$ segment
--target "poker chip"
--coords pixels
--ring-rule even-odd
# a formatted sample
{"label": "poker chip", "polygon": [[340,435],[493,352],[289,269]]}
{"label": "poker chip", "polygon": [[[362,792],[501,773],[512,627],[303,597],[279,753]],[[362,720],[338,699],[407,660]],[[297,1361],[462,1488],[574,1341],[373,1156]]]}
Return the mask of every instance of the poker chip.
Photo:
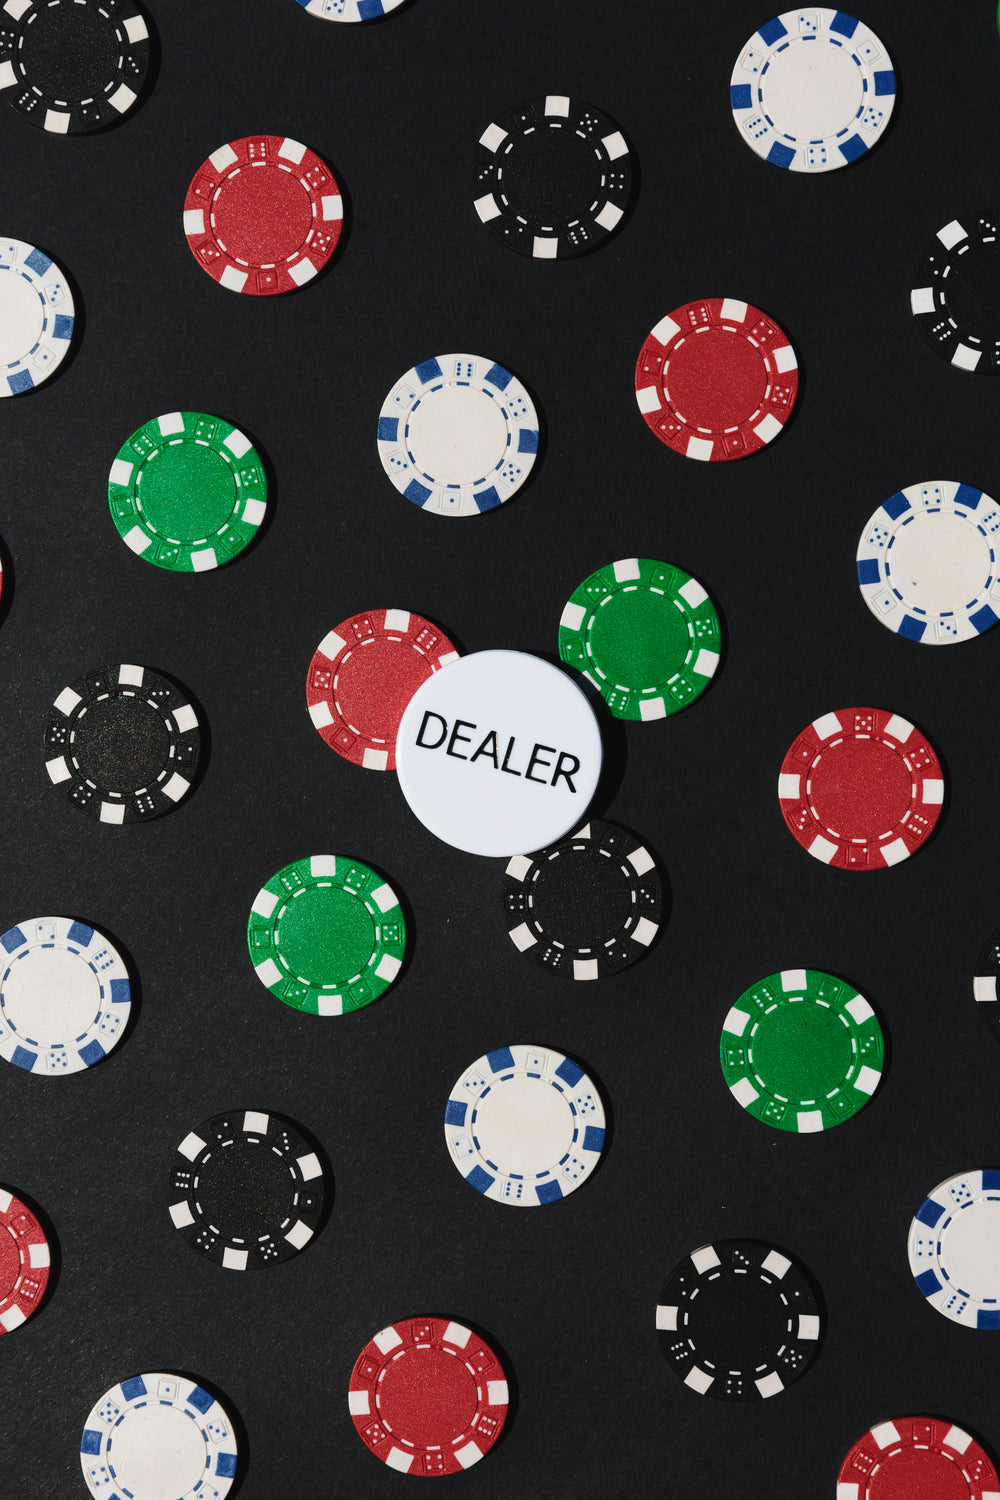
{"label": "poker chip", "polygon": [[359,860],[333,855],[316,855],[286,865],[266,882],[253,902],[247,929],[248,950],[259,981],[287,1005],[315,1015],[338,1015],[365,1007],[385,992],[399,974],[406,947],[406,923],[396,894],[384,878]]}
{"label": "poker chip", "polygon": [[345,759],[364,768],[381,771],[396,769],[396,737],[402,715],[417,688],[433,673],[458,657],[458,652],[442,631],[421,616],[398,608],[364,611],[342,622],[326,635],[311,660],[306,683],[306,696],[311,720],[326,743]]}
{"label": "poker chip", "polygon": [[798,385],[798,361],[787,337],[774,321],[756,307],[735,299],[705,299],[677,308],[656,324],[640,350],[635,373],[635,390],[638,407],[652,433],[668,447],[694,460],[731,461],[755,453],[779,435],[795,404]]}
{"label": "poker chip", "polygon": [[479,1461],[496,1443],[506,1419],[509,1399],[507,1379],[499,1358],[482,1337],[457,1322],[423,1316],[393,1324],[376,1333],[359,1356],[350,1376],[348,1406],[357,1432],[371,1452],[389,1468],[425,1478],[461,1472]]}
{"label": "poker chip", "polygon": [[325,20],[353,23],[375,20],[394,11],[404,0],[295,0],[309,14]]}
{"label": "poker chip", "polygon": [[802,1133],[820,1132],[852,1117],[868,1102],[880,1082],[884,1059],[884,1043],[880,1025],[869,1002],[844,981],[822,971],[801,969],[772,974],[746,990],[726,1016],[721,1033],[720,1054],[723,1076],[735,1099],[753,1117],[777,1129]]}
{"label": "poker chip", "polygon": [[511,1206],[528,1207],[551,1203],[568,1196],[590,1176],[600,1160],[605,1141],[605,1114],[596,1085],[578,1064],[553,1049],[522,1045],[494,1049],[467,1068],[453,1088],[446,1107],[444,1127],[449,1154],[464,1179],[483,1196]]}
{"label": "poker chip", "polygon": [[668,1278],[656,1310],[656,1325],[662,1352],[687,1387],[698,1394],[733,1402],[773,1397],[806,1372],[818,1352],[823,1327],[816,1292],[805,1270],[779,1249],[758,1241],[730,1239],[703,1246],[687,1255]]}
{"label": "poker chip", "polygon": [[555,259],[579,255],[598,246],[619,228],[629,205],[632,189],[632,164],[628,143],[615,121],[599,109],[564,96],[534,98],[501,115],[488,126],[478,142],[474,160],[475,210],[481,222],[510,249],[538,259]]}
{"label": "poker chip", "polygon": [[990,214],[978,214],[952,220],[938,231],[921,260],[910,295],[911,312],[931,347],[955,368],[981,375],[1000,374],[1000,218]]}
{"label": "poker chip", "polygon": [[897,1417],[874,1426],[851,1447],[839,1470],[836,1500],[948,1500],[1000,1500],[1000,1484],[995,1467],[979,1443],[958,1426],[936,1418],[920,1416]]}
{"label": "poker chip", "polygon": [[807,10],[786,12],[767,22],[751,36],[733,69],[730,99],[733,116],[742,138],[758,156],[780,168],[809,173],[826,172],[849,165],[867,153],[886,132],[895,102],[896,81],[892,63],[883,43],[867,26],[842,11],[814,6]]}
{"label": "poker chip", "polygon": [[294,290],[314,278],[328,262],[339,240],[343,219],[342,194],[327,164],[298,140],[260,134],[222,145],[202,164],[188,188],[184,206],[184,232],[195,259],[210,276],[232,292],[268,297]]}
{"label": "poker chip", "polygon": [[424,510],[453,517],[475,515],[498,508],[526,483],[539,447],[539,420],[529,393],[509,370],[483,356],[449,353],[423,361],[398,380],[387,395],[379,415],[377,435],[379,457],[389,479],[400,493]]}
{"label": "poker chip", "polygon": [[137,103],[146,78],[150,52],[149,31],[142,13],[131,0],[7,0],[0,11],[0,92],[20,114],[51,133],[90,133],[115,123]]}
{"label": "poker chip", "polygon": [[134,432],[120,449],[110,469],[108,495],[112,519],[126,545],[145,560],[167,570],[196,572],[213,569],[235,558],[254,539],[266,513],[267,485],[262,460],[248,438],[235,425],[200,412],[172,412],[150,420]]}
{"label": "poker chip", "polygon": [[786,753],[778,780],[778,796],[784,820],[797,841],[821,862],[841,869],[870,870],[895,865],[916,851],[931,833],[939,818],[945,789],[941,764],[925,736],[902,716],[873,708],[847,708],[825,714],[804,729]]}
{"label": "poker chip", "polygon": [[1000,925],[992,933],[980,951],[975,965],[974,996],[979,1014],[996,1040],[1000,1041],[1000,995],[997,990],[1000,977]]}
{"label": "poker chip", "polygon": [[972,1328],[1000,1330],[1000,1258],[996,1252],[1000,1243],[1000,1169],[982,1169],[955,1176],[940,1183],[926,1198],[911,1222],[907,1248],[910,1268],[919,1291],[936,1311],[953,1321]]}
{"label": "poker chip", "polygon": [[0,237],[0,398],[22,394],[35,388],[53,375],[68,353],[74,329],[75,310],[73,297],[62,270],[39,249],[19,240]]}
{"label": "poker chip", "polygon": [[1000,594],[995,539],[1000,531],[1000,506],[989,496],[971,486],[951,481],[934,481],[900,490],[875,511],[863,531],[857,554],[857,573],[862,596],[871,611],[886,627],[907,638],[927,644],[948,644],[978,636],[997,623]]}
{"label": "poker chip", "polygon": [[213,1395],[189,1378],[156,1371],[132,1376],[108,1390],[91,1410],[81,1438],[80,1455],[84,1478],[90,1493],[99,1500],[114,1500],[117,1495],[135,1500],[220,1500],[229,1493],[238,1469],[238,1447],[231,1416]]}
{"label": "poker chip", "polygon": [[36,1215],[8,1189],[0,1186],[0,1335],[8,1333],[21,1326],[38,1308],[44,1296],[49,1279],[51,1260],[50,1248],[45,1232]]}
{"label": "poker chip", "polygon": [[593,819],[569,837],[533,855],[514,855],[505,869],[502,896],[507,932],[516,948],[546,970],[578,980],[591,980],[620,971],[641,960],[657,937],[663,918],[663,893],[659,872],[652,854],[631,833],[611,823]]}
{"label": "poker chip", "polygon": [[720,662],[721,630],[718,614],[704,587],[681,568],[657,560],[630,558],[599,568],[577,586],[566,605],[559,622],[558,640],[560,659],[582,672],[598,689],[615,718],[648,721],[665,717],[687,706],[706,689]]}
{"label": "poker chip", "polygon": [[323,1168],[316,1152],[297,1126],[273,1113],[240,1110],[211,1117],[187,1135],[178,1147],[170,1176],[170,1219],[191,1247],[222,1267],[238,1271],[272,1265],[291,1259],[308,1245],[321,1225],[326,1196]]}
{"label": "poker chip", "polygon": [[199,763],[201,737],[198,716],[179,686],[156,671],[138,665],[122,664],[98,668],[76,679],[57,696],[46,724],[43,739],[46,769],[51,780],[77,808],[102,822],[117,824],[149,820],[173,809],[189,791]]}
{"label": "poker chip", "polygon": [[106,937],[81,922],[52,916],[23,921],[0,936],[0,1057],[37,1076],[54,1077],[87,1069],[99,1063],[122,1039],[132,1009],[129,973],[120,954]]}

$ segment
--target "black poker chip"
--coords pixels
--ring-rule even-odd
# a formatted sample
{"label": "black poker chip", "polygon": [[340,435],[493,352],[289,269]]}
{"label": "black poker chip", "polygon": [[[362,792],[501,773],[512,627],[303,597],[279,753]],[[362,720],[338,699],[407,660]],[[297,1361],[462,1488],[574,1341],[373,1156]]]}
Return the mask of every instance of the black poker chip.
{"label": "black poker chip", "polygon": [[0,96],[5,96],[17,111],[37,125],[55,134],[95,132],[117,121],[138,102],[149,66],[150,42],[148,22],[132,0],[13,0],[0,8]]}
{"label": "black poker chip", "polygon": [[579,980],[593,980],[629,967],[646,954],[659,933],[663,918],[663,888],[654,855],[631,833],[609,822],[593,819],[574,834],[532,855],[516,855],[509,861],[503,879],[502,899],[508,933],[518,950],[549,971]]}
{"label": "black poker chip", "polygon": [[993,1037],[1000,1043],[1000,995],[997,990],[1000,979],[1000,927],[996,927],[980,951],[975,965],[974,986],[974,996],[979,1014]]}
{"label": "black poker chip", "polygon": [[805,1372],[819,1351],[823,1323],[817,1293],[804,1269],[778,1248],[758,1241],[730,1239],[703,1246],[691,1252],[669,1275],[656,1310],[656,1326],[664,1355],[688,1388],[697,1393],[733,1403],[775,1396]]}
{"label": "black poker chip", "polygon": [[921,331],[938,354],[955,368],[981,375],[1000,375],[1000,215],[978,214],[953,220],[939,229],[921,260],[910,296],[912,312]]}
{"label": "black poker chip", "polygon": [[322,1223],[326,1197],[324,1171],[318,1153],[301,1128],[275,1114],[257,1110],[240,1110],[213,1116],[187,1135],[178,1147],[170,1174],[170,1219],[192,1248],[224,1268],[243,1271],[287,1261],[307,1247]]}
{"label": "black poker chip", "polygon": [[55,699],[46,723],[43,740],[46,769],[51,780],[77,808],[99,821],[116,824],[149,820],[173,809],[189,791],[201,758],[201,735],[198,715],[180,686],[156,671],[131,663],[98,668],[73,681]]}
{"label": "black poker chip", "polygon": [[598,108],[564,96],[535,98],[497,117],[481,135],[474,158],[476,213],[487,228],[512,250],[543,260],[577,256],[600,244],[619,227],[629,206],[633,182],[632,157],[628,143],[616,122]]}

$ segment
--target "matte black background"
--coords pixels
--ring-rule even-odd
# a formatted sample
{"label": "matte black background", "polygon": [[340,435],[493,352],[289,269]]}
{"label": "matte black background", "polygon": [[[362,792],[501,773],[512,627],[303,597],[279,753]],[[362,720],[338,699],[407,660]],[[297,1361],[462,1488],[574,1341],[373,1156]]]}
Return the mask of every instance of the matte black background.
{"label": "matte black background", "polygon": [[[996,1443],[1000,1338],[955,1326],[922,1303],[904,1249],[911,1213],[943,1177],[996,1162],[1000,1054],[976,1015],[970,984],[977,948],[999,917],[995,689],[1000,633],[945,650],[900,641],[871,617],[854,582],[854,550],[869,513],[899,486],[944,476],[1000,492],[996,382],[953,371],[925,345],[907,310],[911,273],[928,238],[956,214],[993,208],[1000,49],[991,0],[948,6],[867,0],[862,16],[890,46],[902,89],[888,137],[857,166],[811,179],[771,169],[741,143],[727,105],[731,65],[766,11],[736,0],[417,0],[380,25],[326,25],[283,0],[159,0],[162,69],[143,107],[107,135],[61,139],[0,113],[0,229],[49,251],[73,276],[85,316],[69,367],[36,393],[0,403],[0,530],[8,551],[0,650],[2,777],[0,928],[42,913],[70,914],[104,927],[130,955],[142,994],[135,1029],[99,1069],[51,1082],[0,1066],[0,1178],[41,1205],[56,1228],[63,1266],[45,1311],[0,1347],[0,1486],[5,1500],[85,1495],[76,1448],[87,1411],[108,1386],[139,1370],[182,1369],[213,1384],[246,1426],[242,1496],[395,1496],[408,1486],[365,1451],[346,1412],[349,1370],[372,1332],[408,1314],[443,1313],[482,1328],[507,1358],[518,1400],[502,1444],[448,1491],[486,1497],[735,1494],[743,1500],[832,1500],[840,1458],[870,1423],[912,1411],[942,1414]],[[358,610],[393,604],[438,619],[465,650],[502,646],[552,654],[563,601],[593,568],[630,554],[668,558],[701,578],[725,612],[728,653],[715,687],[684,715],[629,731],[621,785],[599,810],[641,832],[669,869],[674,909],[663,942],[631,973],[587,987],[545,975],[515,953],[498,909],[502,865],[442,846],[410,816],[394,776],[362,772],[330,752],[309,723],[302,690],[309,657],[327,629]],[[652,1312],[667,1271],[693,1246],[734,1234],[772,1239],[810,1266],[828,1306],[826,1346],[809,1374],[777,1399],[740,1408],[694,1396],[659,1353]],[[938,834],[911,862],[879,874],[838,873],[809,858],[783,827],[774,787],[784,750],[819,713],[857,703],[889,707],[921,725],[943,754],[951,791]],[[800,965],[842,973],[876,1004],[892,1044],[885,1085],[859,1117],[822,1137],[789,1137],[752,1121],[728,1095],[718,1066],[718,1032],[731,1001],[763,974]],[[591,258],[539,265],[504,250],[472,211],[471,151],[495,112],[547,91],[598,103],[627,130],[642,165],[641,195],[627,228]],[[700,465],[657,444],[636,411],[631,374],[644,335],[667,310],[709,294],[747,299],[775,316],[796,344],[806,377],[793,423],[773,446],[743,463]],[[530,485],[498,513],[458,522],[422,514],[392,489],[375,454],[375,417],[393,380],[419,359],[456,349],[490,355],[524,378],[542,410],[548,447]],[[447,1157],[441,1119],[451,1083],[483,1051],[525,1040],[577,1055],[605,1087],[615,1127],[602,1169],[577,1195],[537,1213],[508,1210],[470,1192]],[[326,1231],[302,1257],[258,1275],[229,1274],[193,1255],[167,1220],[167,1173],[174,1145],[205,1116],[243,1105],[286,1112],[318,1135],[333,1165],[337,1195]],[[213,747],[205,781],[183,808],[155,824],[114,829],[84,819],[48,785],[39,745],[47,704],[85,669],[118,659],[162,667],[186,684],[206,711]],[[123,546],[107,514],[106,474],[120,443],[145,420],[177,407],[217,412],[249,431],[273,465],[273,519],[253,551],[216,575],[176,576],[145,565]],[[413,962],[380,1003],[339,1021],[299,1016],[256,983],[244,944],[246,913],[261,882],[287,861],[316,852],[353,853],[385,870],[413,909]],[[265,300],[228,294],[195,266],[180,229],[185,187],[211,149],[254,131],[295,135],[328,159],[350,198],[351,228],[328,275],[293,295]]]}

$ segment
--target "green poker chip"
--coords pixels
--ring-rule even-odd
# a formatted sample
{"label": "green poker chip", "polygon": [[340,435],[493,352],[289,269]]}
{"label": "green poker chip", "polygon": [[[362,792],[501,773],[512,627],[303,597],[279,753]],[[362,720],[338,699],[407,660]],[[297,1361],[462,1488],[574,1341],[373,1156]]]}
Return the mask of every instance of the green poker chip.
{"label": "green poker chip", "polygon": [[254,901],[247,928],[248,947],[256,974],[264,986],[290,1007],[316,1015],[337,1015],[365,1007],[385,992],[398,975],[406,948],[406,927],[397,896],[384,878],[361,861],[341,856],[317,855],[286,865],[264,884]]}
{"label": "green poker chip", "polygon": [[619,561],[596,570],[577,587],[564,609],[559,623],[558,644],[561,659],[584,674],[599,690],[613,715],[622,719],[647,721],[666,717],[686,707],[705,690],[719,665],[721,632],[718,614],[704,587],[682,569],[662,561],[632,558]]}
{"label": "green poker chip", "polygon": [[855,1115],[868,1101],[880,1082],[884,1059],[884,1042],[880,1025],[869,1002],[843,980],[819,970],[790,970],[770,975],[747,990],[730,1010],[724,1022],[720,1044],[721,1067],[727,1084],[740,1105],[757,1119],[779,1130],[804,1133],[825,1130]]}
{"label": "green poker chip", "polygon": [[172,412],[153,419],[135,431],[118,452],[109,475],[109,506],[117,530],[131,550],[156,566],[172,571],[205,572],[227,563],[244,550],[256,535],[266,512],[267,483],[260,455],[240,429],[216,417],[200,412]]}

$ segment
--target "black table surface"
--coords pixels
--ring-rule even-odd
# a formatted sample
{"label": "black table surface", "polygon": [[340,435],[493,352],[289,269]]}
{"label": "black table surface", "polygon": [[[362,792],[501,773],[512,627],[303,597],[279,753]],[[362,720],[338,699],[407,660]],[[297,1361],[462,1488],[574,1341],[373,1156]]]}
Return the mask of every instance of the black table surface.
{"label": "black table surface", "polygon": [[[84,1419],[102,1391],[138,1370],[180,1370],[204,1378],[240,1417],[246,1461],[240,1496],[392,1496],[407,1488],[355,1436],[345,1398],[352,1362],[375,1330],[414,1313],[444,1314],[485,1331],[511,1371],[515,1406],[500,1446],[448,1490],[482,1496],[737,1495],[743,1500],[832,1500],[840,1458],[865,1428],[894,1414],[939,1413],[999,1446],[1000,1338],[956,1326],[921,1301],[907,1265],[906,1229],[923,1196],[946,1176],[997,1163],[999,1054],[971,999],[974,957],[999,917],[995,690],[1000,630],[950,649],[923,648],[881,629],[859,596],[853,559],[865,519],[899,487],[944,476],[999,493],[998,382],[953,371],[926,346],[908,311],[911,275],[934,230],[960,214],[993,209],[1000,48],[992,5],[868,2],[862,15],[891,49],[901,89],[887,138],[858,165],[813,179],[772,169],[741,143],[728,107],[730,69],[764,13],[735,0],[416,0],[379,25],[325,25],[286,0],[158,0],[159,71],[141,108],[102,136],[58,138],[0,112],[0,230],[45,248],[71,275],[84,316],[68,365],[38,392],[0,403],[0,533],[6,548],[0,674],[3,735],[0,930],[45,912],[73,915],[107,930],[130,958],[141,1000],[130,1036],[100,1067],[53,1083],[0,1066],[0,1179],[40,1204],[55,1228],[61,1264],[53,1296],[28,1326],[0,1342],[3,1500],[85,1495],[77,1450]],[[676,561],[704,582],[723,610],[728,645],[717,682],[687,713],[620,732],[621,769],[596,810],[637,830],[663,858],[673,902],[665,937],[636,969],[590,986],[547,975],[520,957],[505,934],[499,899],[502,864],[441,845],[408,813],[395,776],[363,772],[330,752],[309,723],[302,686],[313,648],[333,625],[365,607],[408,607],[439,621],[465,651],[501,646],[552,655],[563,602],[596,566],[633,554]],[[813,1369],[775,1400],[728,1406],[687,1391],[660,1355],[652,1315],[667,1272],[691,1248],[722,1236],[770,1239],[803,1260],[823,1290],[827,1335]],[[941,753],[950,790],[938,833],[912,860],[879,875],[844,874],[809,858],[784,828],[774,788],[784,750],[812,718],[857,703],[889,707],[923,727]],[[510,253],[477,223],[470,162],[477,139],[496,112],[546,92],[595,102],[622,124],[642,164],[639,197],[625,229],[593,256],[543,265]],[[732,1000],[763,974],[801,966],[842,974],[873,1001],[890,1040],[888,1073],[871,1106],[837,1130],[806,1138],[766,1129],[735,1105],[718,1068],[718,1032]],[[716,294],[747,300],[772,313],[793,340],[805,375],[793,421],[775,444],[745,462],[699,465],[657,444],[636,411],[631,372],[645,333],[676,305]],[[525,380],[542,411],[546,449],[529,486],[498,512],[458,523],[422,513],[391,488],[375,451],[375,420],[386,391],[411,364],[451,349],[489,354]],[[522,1213],[476,1197],[448,1160],[441,1124],[450,1086],[477,1055],[514,1041],[552,1045],[581,1059],[605,1089],[614,1130],[601,1170],[563,1204]],[[113,661],[143,662],[174,674],[203,705],[212,737],[208,770],[194,797],[159,822],[113,829],[82,817],[48,785],[39,741],[48,704],[80,672]],[[232,1275],[192,1254],[167,1219],[169,1161],[177,1142],[206,1116],[242,1106],[284,1112],[316,1134],[332,1163],[336,1195],[329,1224],[304,1255],[260,1274]],[[245,917],[262,881],[290,860],[321,852],[353,853],[387,872],[413,911],[413,956],[401,982],[374,1006],[339,1020],[298,1015],[259,986],[246,956]],[[217,574],[173,576],[125,549],[108,517],[106,471],[125,436],[154,415],[179,408],[217,412],[250,433],[272,466],[273,514],[257,546]],[[330,162],[349,202],[349,228],[330,272],[294,295],[260,300],[226,293],[195,266],[180,227],[186,185],[210,150],[254,131],[298,137]]]}

